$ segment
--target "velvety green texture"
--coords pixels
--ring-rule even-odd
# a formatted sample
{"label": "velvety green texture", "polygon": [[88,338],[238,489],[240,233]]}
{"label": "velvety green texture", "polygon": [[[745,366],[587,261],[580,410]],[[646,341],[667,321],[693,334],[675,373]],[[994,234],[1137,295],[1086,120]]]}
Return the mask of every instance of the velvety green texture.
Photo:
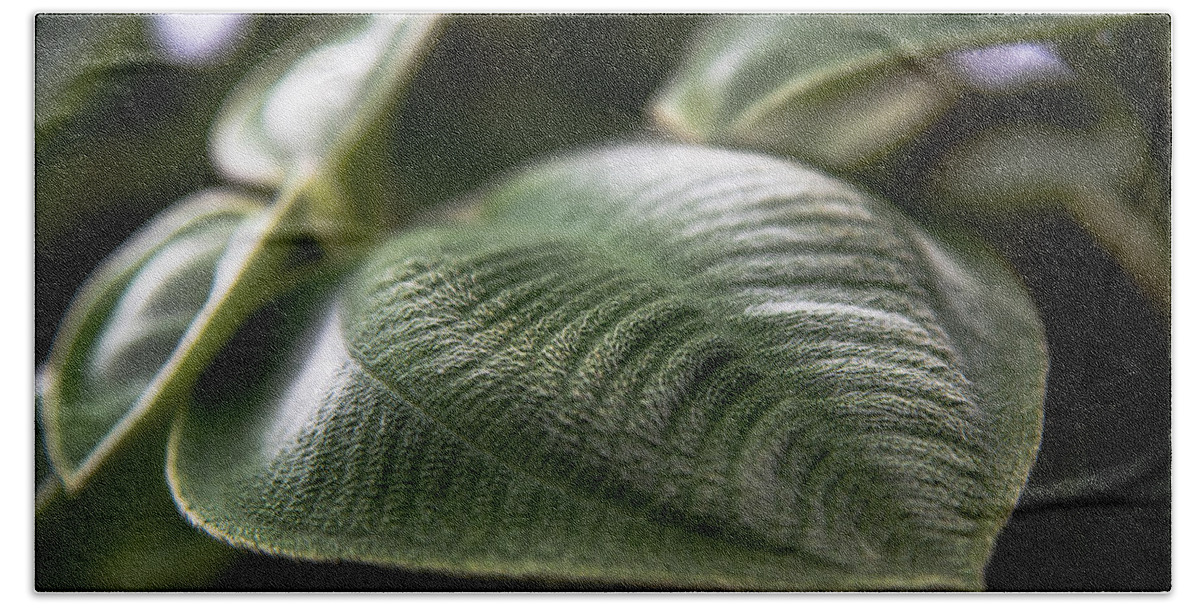
{"label": "velvety green texture", "polygon": [[98,269],[81,290],[59,332],[44,378],[43,418],[49,454],[59,475],[68,477],[136,403],[169,358],[209,296],[217,264],[237,227],[262,208],[260,203],[241,195],[217,190],[201,193],[160,214]]}
{"label": "velvety green texture", "polygon": [[896,588],[978,588],[994,537],[1018,498],[1038,442],[1046,361],[1039,323],[1019,283],[976,244],[934,238],[884,204],[820,173],[769,157],[687,147],[634,145],[586,153],[527,171],[477,199],[480,222],[413,232],[380,249],[350,283],[285,375],[230,402],[189,407],[177,422],[168,451],[168,474],[179,505],[195,524],[236,545],[311,559],[343,559],[457,572],[704,588],[809,589]]}

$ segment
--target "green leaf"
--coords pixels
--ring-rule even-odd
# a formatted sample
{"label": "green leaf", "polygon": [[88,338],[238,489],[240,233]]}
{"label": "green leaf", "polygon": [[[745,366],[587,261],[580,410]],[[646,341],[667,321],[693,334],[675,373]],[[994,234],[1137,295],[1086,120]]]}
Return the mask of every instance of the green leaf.
{"label": "green leaf", "polygon": [[964,91],[989,86],[967,77],[949,53],[1016,41],[1048,41],[1093,31],[1129,16],[1107,15],[955,14],[794,15],[720,16],[700,36],[694,53],[660,95],[653,107],[654,118],[669,130],[688,140],[734,144],[792,155],[831,170],[849,170],[871,162],[913,136],[950,108]]}
{"label": "green leaf", "polygon": [[[278,187],[293,173],[322,169],[354,168],[355,162],[379,162],[369,156],[350,158],[352,150],[373,135],[373,126],[405,97],[403,93],[436,30],[439,17],[427,15],[377,15],[358,20],[339,38],[329,43],[324,36],[311,39],[320,44],[291,64],[266,66],[236,90],[213,128],[212,153],[215,164],[229,178],[273,188]],[[347,29],[341,18],[332,18],[324,23],[332,30]]]}
{"label": "green leaf", "polygon": [[[285,188],[269,208],[258,214],[244,213],[243,221],[231,225],[225,235],[183,253],[208,255],[204,262],[179,263],[189,277],[199,277],[181,291],[168,293],[168,298],[183,294],[187,304],[161,307],[172,315],[164,338],[152,325],[151,336],[162,340],[152,343],[145,356],[117,363],[134,367],[92,379],[79,375],[98,373],[92,358],[105,354],[91,347],[98,335],[94,322],[124,310],[108,311],[112,301],[110,279],[105,275],[95,290],[84,286],[84,301],[75,308],[81,321],[68,318],[65,336],[59,339],[47,370],[52,382],[46,396],[49,449],[62,479],[70,492],[83,487],[111,456],[138,440],[164,416],[169,418],[188,399],[197,379],[233,334],[251,315],[279,296],[306,285],[317,289],[358,261],[366,244],[373,243],[374,232],[356,223],[352,217],[337,217],[334,196],[327,194],[325,184],[300,177]],[[82,408],[90,413],[105,412],[100,422],[107,422],[129,395],[136,399],[81,463],[71,459],[78,454],[63,452],[64,436],[85,427],[87,438],[102,425],[81,420],[58,420],[66,403],[91,403],[98,394],[102,405]],[[127,292],[134,321],[144,305],[158,315],[157,283],[131,284]],[[110,404],[110,393],[121,388],[126,371],[133,375],[132,390]],[[112,266],[118,272],[130,266],[123,253]],[[114,325],[115,334],[122,337],[128,326]],[[187,256],[167,255],[168,266]],[[234,196],[233,205],[246,205],[234,195],[218,193],[217,197]],[[157,230],[145,239],[154,244]],[[134,253],[145,247],[139,244],[130,248]],[[115,346],[124,346],[124,338],[114,341]],[[91,299],[89,290],[102,294]],[[203,289],[198,294],[190,290],[198,286]]]}
{"label": "green leaf", "polygon": [[455,572],[673,587],[791,589],[977,588],[995,535],[1015,504],[1038,444],[1046,358],[1039,324],[1026,294],[1001,263],[970,240],[933,238],[890,207],[822,174],[770,157],[685,147],[636,145],[581,154],[527,172],[481,196],[480,223],[413,232],[380,249],[345,290],[287,374],[247,389],[239,399],[188,408],[179,417],[168,448],[168,475],[178,504],[195,524],[232,544],[306,559],[345,560]]}
{"label": "green leaf", "polygon": [[105,436],[134,406],[171,355],[208,298],[217,264],[237,227],[262,208],[259,202],[225,191],[207,191],[181,202],[156,218],[102,265],[82,288],[61,327],[46,370],[43,413],[48,451],[59,475],[69,479]]}

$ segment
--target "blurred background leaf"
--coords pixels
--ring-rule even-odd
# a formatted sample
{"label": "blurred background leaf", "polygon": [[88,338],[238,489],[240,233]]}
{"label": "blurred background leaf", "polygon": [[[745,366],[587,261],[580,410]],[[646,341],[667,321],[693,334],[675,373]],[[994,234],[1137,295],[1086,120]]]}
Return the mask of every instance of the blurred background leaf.
{"label": "blurred background leaf", "polygon": [[[41,15],[37,16],[35,59],[40,80],[45,73],[54,85],[45,87],[38,93],[35,138],[35,357],[40,361],[46,356],[57,324],[77,288],[96,265],[149,218],[174,201],[203,188],[220,184],[208,161],[208,135],[212,120],[226,95],[242,74],[290,39],[304,34],[316,17],[291,15],[246,16],[239,27],[230,30],[225,45],[205,62],[181,59],[168,52],[156,25],[146,15]],[[111,60],[78,61],[91,53]],[[87,39],[92,45],[81,49],[73,38]]]}
{"label": "blurred background leaf", "polygon": [[381,219],[378,208],[395,205],[396,175],[379,125],[403,106],[412,77],[437,37],[445,17],[435,15],[395,14],[366,16],[344,24],[340,18],[318,23],[329,27],[311,38],[316,46],[294,60],[269,62],[236,87],[217,119],[212,132],[211,151],[214,163],[226,177],[268,188],[279,189],[286,179],[309,173],[337,195],[336,215],[360,217],[360,221],[378,225]]}
{"label": "blurred background leaf", "polygon": [[[736,145],[790,155],[834,171],[847,171],[872,161],[920,131],[952,105],[964,89],[995,84],[965,78],[943,54],[1008,42],[1048,39],[1101,27],[1115,17],[1098,15],[982,14],[808,14],[710,17],[687,60],[656,99],[652,108],[655,118],[672,132],[689,140]],[[1019,87],[1025,71],[1001,75],[1007,88]],[[1038,77],[1058,76],[1048,69]]]}
{"label": "blurred background leaf", "polygon": [[108,75],[125,67],[154,63],[158,60],[147,39],[143,19],[109,15],[72,15],[50,16],[42,15],[35,22],[35,45],[37,58],[35,64],[35,124],[40,131],[52,130],[75,114],[83,111],[92,98],[112,91],[118,85]]}
{"label": "blurred background leaf", "polygon": [[48,449],[59,476],[69,478],[109,432],[139,401],[172,353],[208,298],[217,265],[237,227],[262,209],[261,201],[216,189],[190,196],[157,216],[101,266],[80,290],[61,326],[55,348],[41,376],[44,391],[42,416]]}

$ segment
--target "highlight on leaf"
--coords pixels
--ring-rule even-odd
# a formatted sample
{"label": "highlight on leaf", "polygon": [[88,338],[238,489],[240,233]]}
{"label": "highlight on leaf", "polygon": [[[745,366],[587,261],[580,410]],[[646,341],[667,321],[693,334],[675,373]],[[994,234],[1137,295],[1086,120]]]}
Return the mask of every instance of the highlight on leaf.
{"label": "highlight on leaf", "polygon": [[345,288],[288,372],[250,388],[233,402],[191,404],[177,421],[168,449],[168,476],[178,504],[194,524],[236,545],[308,559],[344,560],[464,573],[695,588],[813,589],[978,588],[995,536],[1016,502],[1037,448],[1046,360],[1039,322],[1023,289],[1002,264],[964,236],[931,235],[885,204],[817,171],[765,156],[683,146],[631,145],[583,153],[530,169],[478,196],[478,221],[409,232],[381,248]]}
{"label": "highlight on leaf", "polygon": [[264,208],[261,202],[229,191],[209,190],[185,199],[161,214],[103,264],[80,291],[60,331],[44,376],[43,416],[48,450],[58,474],[68,479],[115,425],[130,411],[170,356],[209,296],[216,267],[236,229]]}
{"label": "highlight on leaf", "polygon": [[287,65],[272,65],[261,70],[236,89],[213,127],[212,156],[216,167],[232,179],[269,187],[280,187],[293,172],[324,164],[336,164],[363,139],[372,139],[375,123],[404,98],[403,91],[436,31],[440,15],[394,14],[365,16],[346,26],[332,42],[325,42],[326,36],[315,37],[316,46]]}

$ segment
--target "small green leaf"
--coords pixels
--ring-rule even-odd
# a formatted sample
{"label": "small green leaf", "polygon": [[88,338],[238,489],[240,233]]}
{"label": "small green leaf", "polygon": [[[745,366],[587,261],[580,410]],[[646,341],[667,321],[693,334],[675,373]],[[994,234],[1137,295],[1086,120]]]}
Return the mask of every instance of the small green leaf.
{"label": "small green leaf", "polygon": [[[321,44],[282,70],[280,65],[269,66],[250,78],[233,94],[212,130],[212,156],[217,167],[231,179],[274,188],[279,187],[290,174],[319,167],[337,168],[342,163],[353,165],[353,160],[345,157],[354,147],[373,135],[374,124],[405,97],[403,93],[436,29],[439,17],[427,15],[377,15],[361,19],[336,41]],[[331,25],[343,25],[341,19],[327,22]]]}
{"label": "small green leaf", "polygon": [[1038,444],[1046,359],[1039,322],[1023,289],[1002,264],[970,240],[930,236],[887,205],[815,171],[765,156],[674,146],[630,146],[582,154],[529,171],[481,196],[480,224],[413,232],[380,249],[346,289],[288,373],[224,403],[187,407],[178,420],[168,448],[168,475],[178,503],[195,524],[232,544],[308,559],[345,560],[457,572],[675,587],[787,589],[977,588],[995,536],[1016,502]]}
{"label": "small green leaf", "polygon": [[210,294],[215,267],[237,227],[262,208],[260,203],[229,192],[209,191],[189,198],[160,215],[101,266],[80,291],[61,328],[45,374],[44,419],[48,449],[58,474],[68,479],[120,419],[128,413],[168,359]]}
{"label": "small green leaf", "polygon": [[881,14],[859,15],[812,14],[790,15],[720,16],[703,33],[693,54],[652,107],[656,120],[674,133],[692,141],[728,143],[792,155],[831,170],[849,170],[868,163],[921,131],[954,104],[964,90],[987,86],[964,76],[950,53],[1015,41],[1044,41],[1091,31],[1125,17],[1112,15],[948,14]]}
{"label": "small green leaf", "polygon": [[[146,356],[121,362],[117,365],[134,364],[130,370],[138,379],[131,391],[108,404],[110,392],[121,388],[121,374],[78,380],[76,374],[95,374],[92,342],[97,339],[95,320],[112,316],[106,307],[113,303],[107,278],[101,279],[97,300],[87,299],[77,307],[81,321],[70,320],[48,369],[52,383],[47,390],[47,424],[51,433],[74,433],[76,428],[100,429],[101,425],[55,419],[65,409],[60,405],[80,398],[86,404],[100,394],[102,407],[86,409],[106,412],[104,422],[120,409],[127,395],[136,399],[81,463],[70,460],[75,454],[60,457],[63,441],[58,434],[48,438],[52,458],[68,490],[77,492],[111,455],[126,447],[164,416],[169,417],[186,401],[200,375],[242,323],[266,303],[303,285],[319,286],[357,262],[365,245],[373,242],[374,232],[355,223],[351,218],[338,217],[322,184],[299,178],[285,187],[271,206],[259,214],[246,213],[241,222],[231,224],[224,240],[214,238],[202,251],[209,257],[204,263],[184,263],[178,267],[207,281],[196,280],[186,287],[206,287],[200,294],[185,290],[187,304],[167,308],[172,315],[164,333],[174,336],[174,341],[152,328],[151,336],[162,340],[151,343]],[[157,282],[130,285],[124,300],[133,302],[134,319],[143,305],[156,315],[160,304],[153,298]],[[128,266],[124,253],[111,266],[118,271]],[[166,265],[177,262],[176,256],[168,255]],[[120,336],[126,327],[114,326]],[[141,245],[130,247],[135,253]],[[123,347],[122,339],[113,343]]]}

